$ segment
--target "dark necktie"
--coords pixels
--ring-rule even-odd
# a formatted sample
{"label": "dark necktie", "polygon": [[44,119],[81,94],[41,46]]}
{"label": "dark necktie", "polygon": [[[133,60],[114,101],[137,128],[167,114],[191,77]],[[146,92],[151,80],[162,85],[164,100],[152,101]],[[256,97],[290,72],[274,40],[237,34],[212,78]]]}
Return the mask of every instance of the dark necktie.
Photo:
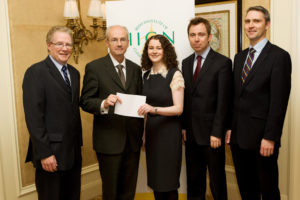
{"label": "dark necktie", "polygon": [[194,84],[196,82],[198,75],[201,69],[201,63],[202,57],[198,55],[197,58],[197,64],[196,69],[194,73],[193,78]]}
{"label": "dark necktie", "polygon": [[243,69],[241,79],[242,79],[242,83],[243,85],[249,73],[252,68],[253,61],[254,57],[254,53],[257,51],[253,48],[250,48],[248,57],[247,58],[246,64],[245,64]]}
{"label": "dark necktie", "polygon": [[71,87],[70,81],[67,74],[67,67],[64,65],[62,68],[62,70],[66,84],[67,84],[67,86]]}
{"label": "dark necktie", "polygon": [[124,73],[122,69],[124,66],[120,64],[116,66],[118,70],[118,74],[122,84],[125,89],[125,82],[126,84],[125,79]]}

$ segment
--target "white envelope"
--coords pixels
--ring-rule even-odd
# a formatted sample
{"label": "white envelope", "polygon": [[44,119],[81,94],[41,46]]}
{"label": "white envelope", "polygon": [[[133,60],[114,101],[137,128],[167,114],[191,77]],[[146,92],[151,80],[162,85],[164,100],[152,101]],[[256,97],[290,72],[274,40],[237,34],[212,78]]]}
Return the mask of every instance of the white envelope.
{"label": "white envelope", "polygon": [[122,103],[117,102],[115,105],[114,113],[119,115],[131,117],[144,118],[144,115],[140,116],[137,112],[141,105],[145,104],[146,102],[146,96],[138,95],[134,95],[121,93],[117,93],[117,96],[121,98],[122,102]]}

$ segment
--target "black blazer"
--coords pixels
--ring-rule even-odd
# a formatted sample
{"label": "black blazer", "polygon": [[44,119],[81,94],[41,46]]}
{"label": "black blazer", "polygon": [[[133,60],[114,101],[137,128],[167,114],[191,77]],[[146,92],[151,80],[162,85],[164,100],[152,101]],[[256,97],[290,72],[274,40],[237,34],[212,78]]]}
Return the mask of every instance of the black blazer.
{"label": "black blazer", "polygon": [[237,143],[241,148],[253,150],[259,149],[261,141],[263,138],[274,141],[279,145],[286,111],[288,102],[291,84],[291,62],[290,55],[282,49],[268,42],[254,64],[244,84],[241,84],[241,74],[249,49],[244,50],[236,55],[234,61],[234,99],[232,128],[231,143]]}
{"label": "black blazer", "polygon": [[199,74],[195,84],[193,82],[193,66],[195,54],[193,54],[182,61],[182,70],[185,82],[184,109],[183,116],[183,129],[187,129],[187,142],[193,136],[196,142],[200,145],[210,145],[210,135],[215,136],[220,138],[224,138],[226,125],[225,121],[228,114],[228,110],[231,99],[232,73],[232,63],[230,59],[216,52],[211,49],[208,54]]}
{"label": "black blazer", "polygon": [[141,94],[142,90],[142,79],[141,70],[139,66],[129,60],[126,59],[126,88],[123,87],[116,70],[109,55],[106,56],[88,63],[86,66],[81,98],[80,101],[80,105],[84,111],[94,114],[93,135],[93,145],[96,152],[108,154],[118,154],[122,152],[126,143],[126,138],[129,138],[129,143],[133,151],[138,151],[142,143],[143,125],[143,120],[138,118],[126,117],[114,114],[114,107],[109,107],[109,114],[101,114],[100,112],[101,102],[111,94],[116,94],[117,92],[129,94]]}
{"label": "black blazer", "polygon": [[72,91],[67,86],[62,76],[50,58],[48,57],[44,60],[29,67],[24,75],[23,86],[23,100],[26,122],[30,137],[30,141],[26,161],[32,161],[35,167],[41,168],[40,160],[55,154],[58,164],[58,170],[67,170],[73,167],[75,159],[75,153],[81,160],[80,147],[82,144],[82,136],[81,121],[79,109],[80,73],[75,68],[68,64],[68,68],[70,75]]}

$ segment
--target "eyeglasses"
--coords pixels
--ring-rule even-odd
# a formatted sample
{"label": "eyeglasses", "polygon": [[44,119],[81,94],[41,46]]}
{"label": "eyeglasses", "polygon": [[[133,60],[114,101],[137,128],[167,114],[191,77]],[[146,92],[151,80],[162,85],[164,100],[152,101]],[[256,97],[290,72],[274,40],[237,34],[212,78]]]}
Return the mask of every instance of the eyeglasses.
{"label": "eyeglasses", "polygon": [[65,44],[60,42],[56,43],[52,43],[52,41],[51,44],[53,44],[56,48],[61,49],[64,47],[65,47],[69,50],[73,48],[73,45],[68,43]]}
{"label": "eyeglasses", "polygon": [[118,38],[114,38],[108,41],[114,44],[117,44],[119,42],[124,43],[128,41],[128,39],[126,38],[116,39]]}

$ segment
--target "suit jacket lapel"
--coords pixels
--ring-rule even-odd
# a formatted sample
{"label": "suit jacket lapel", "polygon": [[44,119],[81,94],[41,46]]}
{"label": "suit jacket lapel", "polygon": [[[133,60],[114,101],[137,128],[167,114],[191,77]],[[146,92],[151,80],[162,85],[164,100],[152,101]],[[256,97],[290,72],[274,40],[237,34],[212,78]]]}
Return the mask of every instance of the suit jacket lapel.
{"label": "suit jacket lapel", "polygon": [[244,67],[244,63],[245,63],[248,52],[248,50],[243,50],[245,51],[242,51],[240,55],[235,57],[236,61],[235,66],[236,69],[234,69],[235,73],[234,75],[235,77],[235,82],[236,82],[235,84],[238,89],[239,94],[242,88],[242,79],[241,79],[243,67]]}
{"label": "suit jacket lapel", "polygon": [[77,88],[76,89],[78,82],[77,84],[77,80],[75,76],[75,71],[69,66],[68,65],[68,70],[70,74],[71,81],[72,97],[72,102],[74,102],[74,100]]}
{"label": "suit jacket lapel", "polygon": [[65,82],[65,81],[62,76],[61,74],[55,65],[52,61],[49,56],[48,56],[45,61],[47,64],[49,68],[49,71],[50,73],[57,82],[61,87],[63,90],[69,94],[70,94],[70,89]]}
{"label": "suit jacket lapel", "polygon": [[261,65],[264,60],[268,54],[268,52],[271,46],[272,45],[268,42],[263,49],[259,56],[255,62],[248,75],[243,86],[244,87],[248,85],[248,84],[253,78],[257,72],[258,71],[264,66]]}
{"label": "suit jacket lapel", "polygon": [[130,65],[128,61],[126,59],[125,63],[126,61],[126,84],[125,89],[127,90],[129,88],[130,84],[132,81],[130,81],[134,78],[134,74],[132,73],[134,73],[133,69]]}
{"label": "suit jacket lapel", "polygon": [[185,81],[186,83],[184,84],[191,86],[190,88],[193,89],[194,85],[193,80],[193,69],[195,54],[194,54],[190,56],[186,67],[185,70]]}
{"label": "suit jacket lapel", "polygon": [[200,82],[203,77],[204,77],[206,73],[209,68],[210,67],[211,67],[213,62],[214,52],[211,48],[209,52],[207,55],[206,59],[205,59],[200,71],[200,72],[198,76],[195,85],[194,83],[193,92],[197,86]]}
{"label": "suit jacket lapel", "polygon": [[105,58],[105,66],[108,73],[112,78],[112,79],[118,86],[124,90],[124,88],[122,84],[118,74],[109,55],[108,54]]}

